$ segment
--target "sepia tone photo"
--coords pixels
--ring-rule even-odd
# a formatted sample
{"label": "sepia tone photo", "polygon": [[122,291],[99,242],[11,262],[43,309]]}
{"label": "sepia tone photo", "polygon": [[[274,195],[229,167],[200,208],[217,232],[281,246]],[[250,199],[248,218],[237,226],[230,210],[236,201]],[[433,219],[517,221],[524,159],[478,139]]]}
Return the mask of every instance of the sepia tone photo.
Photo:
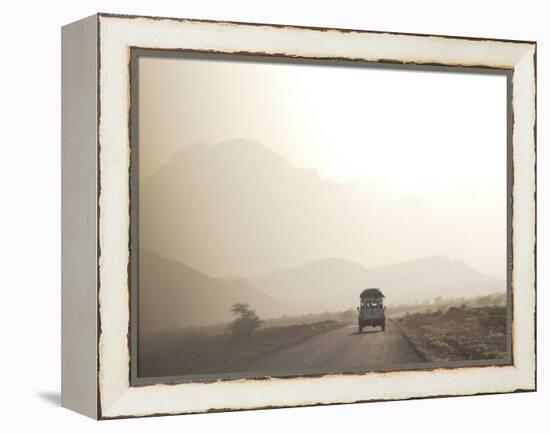
{"label": "sepia tone photo", "polygon": [[219,378],[250,378],[506,364],[511,364],[509,166],[508,75],[496,71],[378,66],[362,62],[317,62],[294,59],[138,50],[133,53],[131,69],[132,220],[132,306],[133,366],[136,382],[164,378],[185,381]]}

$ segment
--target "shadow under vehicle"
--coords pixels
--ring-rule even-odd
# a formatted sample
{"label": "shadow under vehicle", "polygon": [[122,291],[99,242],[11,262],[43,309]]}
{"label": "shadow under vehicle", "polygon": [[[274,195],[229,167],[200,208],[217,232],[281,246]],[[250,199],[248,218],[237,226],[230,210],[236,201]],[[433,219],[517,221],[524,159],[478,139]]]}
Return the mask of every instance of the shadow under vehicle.
{"label": "shadow under vehicle", "polygon": [[370,326],[375,327],[380,326],[383,332],[385,329],[386,324],[385,311],[385,307],[383,303],[384,295],[378,288],[369,288],[362,291],[360,295],[360,306],[357,308],[358,312],[358,325],[359,333],[362,333],[365,326]]}

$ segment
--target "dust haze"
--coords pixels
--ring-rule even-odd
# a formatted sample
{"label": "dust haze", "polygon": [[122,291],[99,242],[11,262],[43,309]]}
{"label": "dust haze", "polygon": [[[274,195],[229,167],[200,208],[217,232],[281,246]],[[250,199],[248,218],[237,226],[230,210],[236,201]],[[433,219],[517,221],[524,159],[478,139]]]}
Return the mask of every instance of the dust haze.
{"label": "dust haze", "polygon": [[[246,303],[262,325],[259,332],[296,346],[298,341],[341,336],[340,328],[354,322],[359,291],[367,287],[381,287],[394,314],[441,310],[442,304],[463,306],[484,296],[503,297],[506,291],[506,85],[505,76],[373,69],[195,58],[143,57],[139,61],[139,311],[140,350],[146,375],[176,375],[195,372],[218,372],[220,355],[206,355],[194,364],[173,355],[168,365],[159,364],[157,356],[187,334],[188,350],[200,355],[206,345],[239,347],[234,341],[224,341],[228,323],[235,320],[235,305]],[[397,321],[387,329],[386,353],[372,364],[418,358],[418,350],[393,351],[404,332]],[[246,370],[277,369],[277,357],[262,361],[273,349],[264,343],[254,346],[258,362],[243,363],[242,356],[249,348],[237,351],[235,366]],[[279,356],[287,360],[304,360],[305,347]],[[485,309],[504,302],[472,304],[472,309]],[[465,316],[489,315],[481,310],[460,313]],[[419,325],[422,318],[400,324]],[[196,334],[211,337],[197,340]]]}

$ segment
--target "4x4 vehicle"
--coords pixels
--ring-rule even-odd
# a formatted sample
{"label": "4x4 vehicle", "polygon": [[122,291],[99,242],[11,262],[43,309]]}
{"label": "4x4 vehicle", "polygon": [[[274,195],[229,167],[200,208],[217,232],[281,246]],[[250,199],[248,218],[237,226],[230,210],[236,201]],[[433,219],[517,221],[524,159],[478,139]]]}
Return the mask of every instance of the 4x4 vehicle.
{"label": "4x4 vehicle", "polygon": [[369,288],[362,291],[360,295],[360,306],[357,308],[358,312],[358,325],[359,333],[362,333],[365,326],[370,326],[375,327],[380,326],[384,332],[385,330],[386,321],[385,314],[385,308],[383,303],[384,295],[378,288]]}

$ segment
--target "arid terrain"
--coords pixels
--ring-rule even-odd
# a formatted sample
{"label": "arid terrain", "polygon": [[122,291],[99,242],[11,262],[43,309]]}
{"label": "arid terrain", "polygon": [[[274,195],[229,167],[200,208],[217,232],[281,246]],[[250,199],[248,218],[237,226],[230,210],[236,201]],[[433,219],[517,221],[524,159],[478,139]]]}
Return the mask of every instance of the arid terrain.
{"label": "arid terrain", "polygon": [[496,360],[506,364],[507,352],[507,329],[505,299],[504,293],[470,299],[395,307],[387,309],[387,329],[365,327],[363,334],[357,331],[356,312],[352,310],[282,317],[266,320],[259,320],[258,327],[244,337],[231,332],[230,323],[210,326],[176,329],[151,336],[140,356],[139,377],[215,374],[219,375],[240,374],[247,376],[282,375],[321,372],[347,372],[382,369],[402,369],[424,363]]}
{"label": "arid terrain", "polygon": [[189,332],[185,335],[173,336],[174,342],[163,352],[144,354],[141,359],[140,376],[148,377],[177,375],[238,373],[283,375],[313,372],[347,372],[401,366],[422,361],[414,349],[393,323],[389,323],[384,333],[378,328],[366,329],[364,333],[359,333],[355,322],[347,322],[330,320],[317,323],[265,328],[260,330],[249,339],[239,340],[228,334],[210,335]]}
{"label": "arid terrain", "polygon": [[259,330],[246,339],[239,339],[227,333],[217,334],[209,334],[208,329],[198,330],[189,329],[183,332],[168,333],[160,336],[147,348],[154,348],[153,352],[142,354],[139,366],[139,375],[147,377],[219,373],[241,372],[245,370],[250,372],[250,362],[263,357],[269,359],[273,353],[281,354],[291,347],[299,347],[307,340],[319,335],[326,335],[330,332],[349,325],[347,322],[328,320],[314,323],[295,325],[267,327]]}
{"label": "arid terrain", "polygon": [[506,308],[498,306],[486,307],[462,307],[452,306],[445,312],[439,310],[429,313],[417,313],[398,317],[395,322],[399,328],[425,360],[433,362],[448,361],[504,359],[507,355]]}

